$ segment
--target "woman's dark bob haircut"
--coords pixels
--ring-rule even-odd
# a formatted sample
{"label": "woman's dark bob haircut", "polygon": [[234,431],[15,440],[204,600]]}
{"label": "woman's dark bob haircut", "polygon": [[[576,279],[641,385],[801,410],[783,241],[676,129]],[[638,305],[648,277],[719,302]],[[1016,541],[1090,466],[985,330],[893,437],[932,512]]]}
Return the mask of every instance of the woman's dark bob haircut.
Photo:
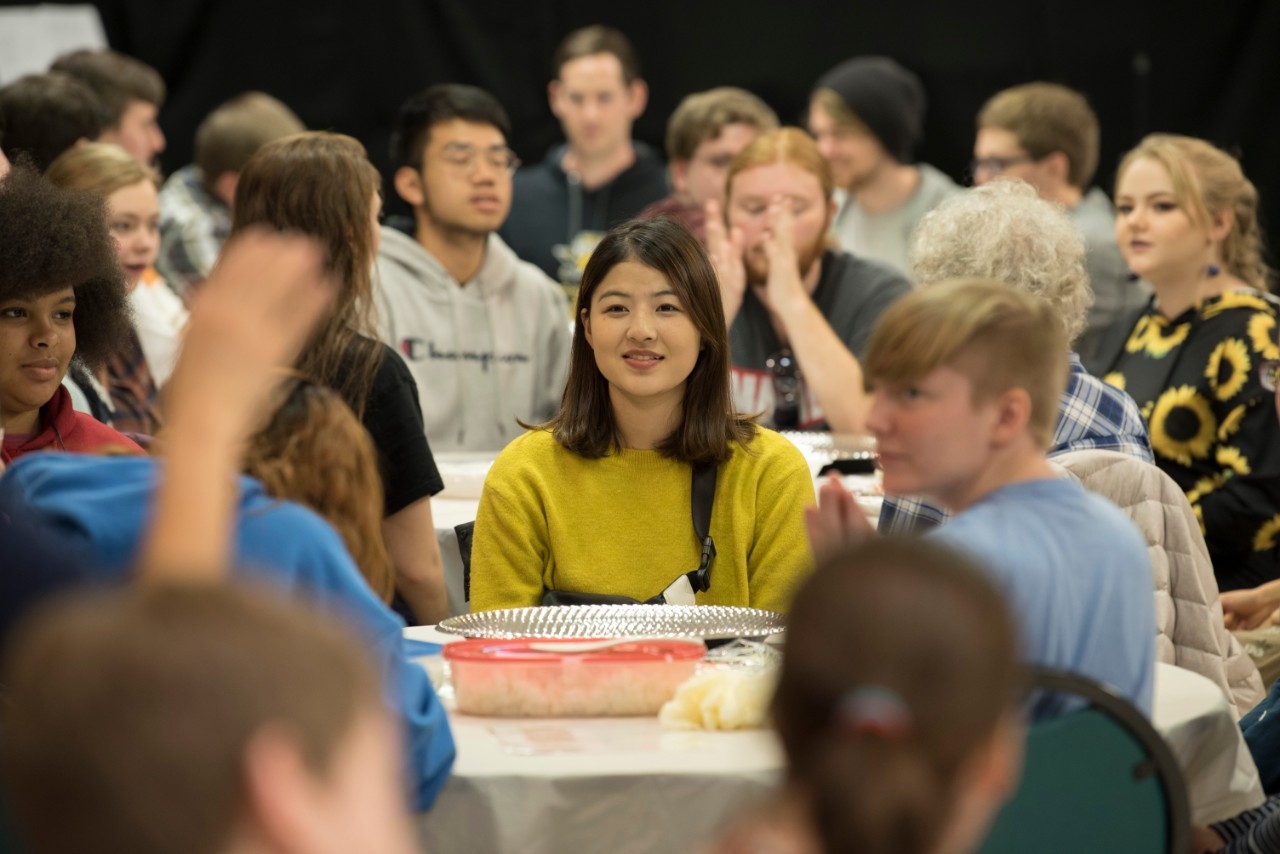
{"label": "woman's dark bob haircut", "polygon": [[95,194],[56,187],[21,161],[0,182],[0,302],[36,299],[70,287],[77,297],[73,320],[76,337],[76,358],[92,369],[101,366],[129,339],[131,319],[124,275],[117,261],[116,247],[107,225],[105,201]]}
{"label": "woman's dark bob haircut", "polygon": [[721,464],[730,458],[732,441],[745,447],[755,435],[755,423],[734,411],[730,388],[730,360],[728,336],[717,277],[701,244],[686,228],[670,218],[627,221],[611,230],[594,251],[584,271],[575,311],[576,323],[568,378],[559,414],[546,425],[563,446],[587,458],[602,458],[620,447],[607,381],[596,365],[595,354],[585,338],[584,321],[598,286],[615,266],[626,261],[638,263],[657,271],[667,279],[701,337],[702,350],[684,388],[681,426],[657,447],[663,455],[690,464]]}

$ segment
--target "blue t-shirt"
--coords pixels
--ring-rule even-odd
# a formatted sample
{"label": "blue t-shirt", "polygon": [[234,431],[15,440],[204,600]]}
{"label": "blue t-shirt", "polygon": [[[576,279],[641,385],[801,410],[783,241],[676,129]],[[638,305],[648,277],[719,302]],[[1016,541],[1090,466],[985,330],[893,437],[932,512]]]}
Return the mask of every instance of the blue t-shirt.
{"label": "blue t-shirt", "polygon": [[[237,578],[271,586],[338,615],[369,643],[383,672],[387,704],[405,721],[415,806],[424,810],[432,804],[448,777],[456,751],[445,713],[423,669],[410,661],[404,645],[402,620],[379,600],[361,576],[336,532],[321,517],[298,505],[269,497],[259,482],[243,476],[237,516],[234,557]],[[0,503],[24,504],[43,517],[48,530],[82,546],[91,557],[93,578],[104,581],[123,581],[136,561],[143,531],[150,525],[157,469],[154,459],[138,457],[101,457],[72,454],[30,454],[13,463],[0,478]]]}
{"label": "blue t-shirt", "polygon": [[1152,709],[1156,634],[1151,570],[1144,537],[1120,509],[1071,480],[1047,479],[1010,484],[989,494],[928,536],[969,554],[991,573],[1007,597],[1020,633],[1024,661],[1079,673],[1110,685],[1150,717]]}

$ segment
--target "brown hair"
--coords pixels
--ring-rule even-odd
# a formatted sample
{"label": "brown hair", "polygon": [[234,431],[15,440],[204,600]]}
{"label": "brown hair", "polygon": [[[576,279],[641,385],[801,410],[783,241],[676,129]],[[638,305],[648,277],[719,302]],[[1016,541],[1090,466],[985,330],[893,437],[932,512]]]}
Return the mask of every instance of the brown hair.
{"label": "brown hair", "polygon": [[830,168],[811,137],[798,127],[784,127],[779,129],[763,133],[733,158],[728,169],[726,180],[728,195],[732,195],[733,181],[737,174],[751,168],[780,162],[794,165],[816,177],[822,189],[824,200],[830,202],[834,193],[834,182]]}
{"label": "brown hair", "polygon": [[245,454],[244,471],[262,482],[270,496],[299,502],[316,512],[337,530],[360,571],[379,598],[388,603],[394,591],[394,570],[382,536],[383,492],[376,453],[368,432],[336,393],[302,378],[290,380],[280,394],[281,401],[268,425],[251,437]]}
{"label": "brown hair", "polygon": [[[966,762],[994,737],[998,726],[1016,706],[1019,684],[1015,629],[1000,592],[979,568],[946,547],[915,539],[873,538],[824,561],[796,595],[789,612],[785,655],[773,704],[773,718],[787,757],[788,775],[808,802],[824,850],[893,854],[924,854],[934,850],[950,816],[958,777]],[[887,702],[904,717],[900,731],[880,732],[862,724],[868,703]]]}
{"label": "brown hair", "polygon": [[692,159],[698,146],[705,141],[717,139],[725,126],[732,124],[745,124],[763,132],[778,128],[778,119],[773,110],[754,94],[736,87],[718,87],[710,90],[689,95],[682,100],[668,120],[665,143],[668,159],[672,161],[687,161]]}
{"label": "brown hair", "polygon": [[630,85],[641,76],[638,56],[629,39],[618,29],[601,25],[593,25],[573,31],[564,38],[553,54],[552,69],[553,77],[558,79],[563,66],[570,61],[599,54],[610,54],[617,58],[620,64],[624,83]]}
{"label": "brown hair", "polygon": [[1019,144],[1033,159],[1040,160],[1055,152],[1063,152],[1069,164],[1067,182],[1077,189],[1086,189],[1094,175],[1099,159],[1099,124],[1096,116],[1083,95],[1066,87],[1052,83],[1036,82],[1013,87],[997,93],[984,104],[977,116],[977,128],[999,128],[1013,133]]}
{"label": "brown hair", "polygon": [[108,127],[118,125],[131,100],[143,101],[159,108],[165,102],[166,90],[164,80],[154,68],[134,58],[115,51],[80,49],[59,57],[50,65],[50,70],[64,72],[80,79],[96,93],[108,110]]}
{"label": "brown hair", "polygon": [[378,677],[368,656],[338,624],[278,599],[275,591],[253,591],[219,585],[176,584],[73,597],[27,621],[12,641],[4,679],[11,700],[3,706],[2,768],[7,784],[6,803],[32,852],[97,852],[101,854],[219,854],[245,807],[244,762],[248,743],[267,726],[284,726],[297,742],[304,763],[321,780],[327,775],[335,753],[362,711],[380,709]]}
{"label": "brown hair", "polygon": [[49,167],[46,173],[48,180],[61,187],[91,192],[105,199],[118,190],[147,180],[158,189],[160,185],[160,176],[156,170],[140,163],[119,146],[110,143],[90,142],[69,149],[59,156]]}
{"label": "brown hair", "polygon": [[380,190],[380,176],[367,159],[364,147],[352,137],[316,130],[278,139],[263,146],[247,161],[237,184],[233,214],[232,236],[257,223],[281,230],[290,230],[317,237],[327,251],[327,269],[340,284],[337,299],[298,359],[297,368],[304,375],[339,392],[359,417],[363,417],[367,393],[382,356],[373,323],[372,273],[375,234],[370,220],[372,200]]}
{"label": "brown hair", "polygon": [[105,108],[92,89],[75,77],[61,72],[25,75],[0,88],[0,135],[7,158],[16,164],[26,155],[37,171],[43,172],[54,159],[80,141],[97,139],[108,124]]}
{"label": "brown hair", "polygon": [[1151,159],[1161,164],[1169,174],[1177,200],[1195,223],[1207,228],[1214,216],[1228,209],[1234,213],[1234,223],[1221,245],[1223,264],[1227,271],[1252,287],[1264,291],[1269,289],[1271,271],[1264,260],[1264,244],[1258,221],[1258,192],[1244,174],[1236,158],[1204,140],[1171,134],[1150,134],[1122,158],[1116,180],[1117,192],[1120,181],[1130,166],[1139,159]]}
{"label": "brown hair", "polygon": [[670,218],[661,217],[649,220],[631,220],[613,228],[594,250],[585,268],[577,299],[569,373],[559,413],[545,426],[563,446],[587,458],[602,458],[620,447],[607,381],[599,370],[591,347],[586,340],[583,317],[589,313],[595,290],[614,267],[623,262],[636,262],[663,274],[698,331],[703,348],[684,388],[681,426],[656,448],[665,456],[690,464],[718,464],[729,460],[732,441],[745,447],[755,435],[755,423],[734,411],[729,382],[730,360],[728,336],[716,275],[700,242],[684,227]]}
{"label": "brown hair", "polygon": [[1032,401],[1027,430],[1042,450],[1050,447],[1068,375],[1068,347],[1063,326],[1051,304],[993,279],[956,279],[917,290],[893,303],[880,317],[868,343],[863,363],[867,385],[908,383],[920,379],[939,367],[948,366],[964,373],[971,382],[974,402],[986,401],[1012,388],[1024,389]]}
{"label": "brown hair", "polygon": [[305,127],[296,114],[280,101],[265,93],[252,91],[237,96],[219,106],[200,123],[195,133],[193,162],[199,169],[206,185],[210,185],[223,173],[239,173],[254,153],[265,144],[277,139],[304,131]]}

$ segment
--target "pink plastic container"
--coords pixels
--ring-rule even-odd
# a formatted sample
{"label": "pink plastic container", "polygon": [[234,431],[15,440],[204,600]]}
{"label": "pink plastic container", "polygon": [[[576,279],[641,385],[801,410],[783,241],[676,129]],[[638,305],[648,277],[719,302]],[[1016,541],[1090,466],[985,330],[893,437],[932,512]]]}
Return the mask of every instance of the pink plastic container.
{"label": "pink plastic container", "polygon": [[457,711],[462,714],[503,717],[583,717],[655,715],[674,695],[678,686],[693,674],[706,649],[701,641],[668,640],[636,641],[588,653],[541,652],[528,648],[532,645],[579,644],[583,641],[476,639],[445,645],[443,654],[451,669]]}

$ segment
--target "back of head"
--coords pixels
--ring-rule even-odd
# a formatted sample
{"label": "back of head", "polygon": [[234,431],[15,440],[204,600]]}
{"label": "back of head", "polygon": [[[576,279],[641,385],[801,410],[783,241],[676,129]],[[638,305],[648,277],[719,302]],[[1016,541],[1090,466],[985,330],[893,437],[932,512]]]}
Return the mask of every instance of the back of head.
{"label": "back of head", "polygon": [[76,305],[73,319],[76,336],[76,357],[92,368],[103,364],[122,346],[130,333],[130,312],[124,276],[118,263],[115,244],[108,229],[104,199],[91,193],[60,188],[19,163],[0,183],[0,301],[34,299],[70,287],[75,291]]}
{"label": "back of head", "polygon": [[977,116],[977,129],[994,128],[1010,131],[1016,137],[1020,146],[1034,159],[1039,160],[1055,152],[1062,152],[1068,160],[1067,182],[1073,187],[1082,190],[1088,187],[1095,173],[1099,156],[1099,124],[1096,116],[1083,94],[1054,83],[1036,82],[1010,88],[997,93],[984,104]]}
{"label": "back of head", "polygon": [[158,188],[161,179],[155,169],[141,164],[120,147],[114,144],[93,142],[77,146],[63,153],[47,169],[46,178],[56,185],[72,189],[88,191],[105,198],[120,189],[148,180]]}
{"label": "back of head", "polygon": [[497,128],[505,138],[510,138],[511,128],[507,112],[492,94],[478,87],[460,84],[436,84],[410,97],[401,107],[393,127],[390,144],[391,164],[393,169],[408,167],[419,169],[432,127],[437,124],[457,119],[477,124],[486,124]]}
{"label": "back of head", "polygon": [[717,138],[725,126],[733,124],[748,125],[763,133],[778,128],[778,119],[773,110],[759,98],[746,90],[735,87],[719,87],[689,95],[682,100],[668,120],[665,145],[669,161],[687,161],[692,159],[701,142]]}
{"label": "back of head", "polygon": [[81,49],[61,56],[52,63],[51,70],[67,73],[79,79],[95,92],[107,109],[107,126],[117,125],[131,100],[143,101],[158,108],[163,105],[166,94],[164,81],[157,71],[145,63],[116,51]]}
{"label": "back of head", "polygon": [[729,382],[729,342],[717,278],[704,247],[685,227],[672,219],[661,217],[650,219],[633,219],[612,228],[593,252],[584,271],[575,310],[577,326],[573,337],[569,374],[559,414],[549,425],[560,444],[588,458],[601,458],[619,446],[608,386],[585,335],[583,316],[590,313],[594,295],[602,282],[616,266],[630,261],[658,271],[667,281],[698,333],[702,345],[695,365],[686,382],[683,397],[681,426],[656,448],[666,456],[691,464],[718,464],[730,458],[730,441],[747,442],[754,433],[754,425],[734,412]]}
{"label": "back of head", "polygon": [[731,197],[734,179],[739,173],[751,168],[779,163],[788,163],[814,175],[822,188],[824,200],[830,202],[834,193],[834,181],[828,164],[810,135],[797,127],[783,127],[760,135],[734,157],[729,166],[726,179],[727,196]]}
{"label": "back of head", "polygon": [[1271,271],[1264,261],[1264,245],[1258,219],[1258,192],[1250,180],[1245,176],[1238,160],[1228,153],[1204,140],[1171,134],[1151,134],[1125,155],[1117,172],[1117,188],[1126,171],[1136,160],[1149,159],[1160,163],[1169,174],[1177,200],[1193,221],[1202,226],[1209,225],[1214,216],[1226,211],[1233,213],[1232,226],[1222,244],[1222,261],[1227,271],[1250,286],[1264,291],[1269,289]]}
{"label": "back of head", "polygon": [[93,90],[76,78],[59,71],[25,76],[0,89],[0,129],[3,133],[4,151],[9,160],[17,162],[24,154],[38,171],[44,171],[54,159],[81,140],[96,140],[109,123],[105,107]]}
{"label": "back of head", "polygon": [[559,79],[562,67],[570,61],[600,54],[611,54],[619,60],[624,84],[629,85],[641,77],[641,71],[638,55],[629,39],[618,29],[601,25],[593,25],[573,31],[564,38],[553,54],[552,67],[553,79]]}
{"label": "back of head", "polygon": [[924,88],[917,76],[889,57],[865,56],[848,60],[832,68],[817,81],[811,100],[821,106],[837,124],[856,126],[869,132],[877,138],[886,151],[900,163],[912,163],[914,150],[922,138],[926,105]]}
{"label": "back of head", "polygon": [[6,800],[32,854],[78,851],[87,854],[219,854],[246,807],[245,754],[251,739],[268,727],[279,727],[296,741],[302,760],[315,778],[327,777],[337,747],[362,711],[377,708],[379,692],[375,670],[355,641],[330,622],[265,593],[222,586],[173,585],[86,596],[61,603],[30,622],[14,641],[5,674],[10,700],[3,708],[3,771],[7,784]]}
{"label": "back of head", "polygon": [[913,232],[909,260],[912,276],[921,286],[955,278],[984,278],[998,280],[1047,302],[1058,315],[1069,343],[1074,341],[1083,330],[1093,294],[1085,262],[1085,244],[1077,228],[1062,208],[1041,198],[1032,186],[1018,180],[995,180],[946,199],[924,217]]}
{"label": "back of head", "polygon": [[945,366],[963,372],[971,383],[975,402],[987,401],[1014,387],[1025,390],[1032,406],[1026,429],[1041,449],[1050,447],[1068,372],[1067,344],[1061,322],[1051,304],[991,279],[959,279],[939,283],[918,290],[896,301],[881,315],[868,343],[862,365],[868,386],[912,383]]}
{"label": "back of head", "polygon": [[787,756],[790,779],[809,800],[824,851],[907,854],[933,852],[953,815],[960,775],[969,760],[989,742],[1014,705],[1018,686],[1014,628],[1001,595],[984,573],[958,554],[920,539],[873,539],[824,561],[797,594],[789,613],[785,657],[773,706],[774,720]]}
{"label": "back of head", "polygon": [[309,378],[337,389],[357,413],[363,417],[365,398],[380,356],[379,348],[356,337],[374,338],[372,282],[376,232],[372,209],[380,194],[381,177],[367,159],[363,145],[350,136],[322,131],[310,131],[268,142],[253,155],[241,170],[235,193],[231,237],[252,226],[266,226],[276,230],[296,231],[316,238],[326,250],[326,265],[338,288],[335,302],[302,354],[297,367]]}
{"label": "back of head", "polygon": [[245,454],[244,471],[262,482],[269,494],[276,498],[294,501],[314,510],[337,530],[362,575],[382,601],[389,602],[394,590],[394,571],[381,531],[383,512],[383,490],[376,451],[366,429],[337,393],[299,377],[287,381],[279,395],[280,401],[268,424],[251,437]]}
{"label": "back of head", "polygon": [[257,150],[268,142],[305,131],[305,127],[296,114],[280,101],[262,92],[250,91],[237,96],[219,106],[202,121],[195,133],[193,162],[200,169],[205,185],[211,185],[223,173],[238,173]]}

